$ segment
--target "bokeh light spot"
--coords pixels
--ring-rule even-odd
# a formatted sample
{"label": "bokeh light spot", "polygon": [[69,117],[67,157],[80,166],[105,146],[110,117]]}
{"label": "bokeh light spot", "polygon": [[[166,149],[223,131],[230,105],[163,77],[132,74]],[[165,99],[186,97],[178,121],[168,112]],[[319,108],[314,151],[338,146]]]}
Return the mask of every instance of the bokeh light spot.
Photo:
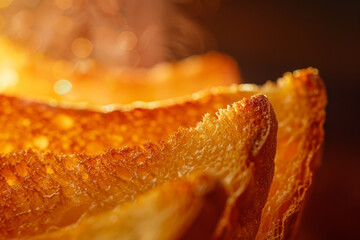
{"label": "bokeh light spot", "polygon": [[84,58],[88,57],[91,53],[93,49],[93,44],[88,39],[84,38],[78,38],[74,40],[71,47],[72,47],[72,51],[74,54],[76,56],[80,58]]}
{"label": "bokeh light spot", "polygon": [[11,18],[10,26],[13,31],[17,33],[18,36],[19,32],[27,30],[27,31],[31,31],[31,28],[34,23],[35,19],[33,14],[28,10],[23,10],[19,11],[13,16]]}
{"label": "bokeh light spot", "polygon": [[136,47],[138,41],[137,37],[133,32],[129,31],[125,31],[121,33],[120,33],[118,37],[118,46],[121,50],[126,51],[130,51]]}
{"label": "bokeh light spot", "polygon": [[17,73],[12,69],[8,68],[2,68],[4,69],[0,69],[0,89],[3,88],[11,86],[15,86],[18,82],[19,81],[19,77]]}
{"label": "bokeh light spot", "polygon": [[74,125],[74,121],[70,116],[63,114],[61,114],[56,117],[55,116],[54,122],[62,129],[67,130],[73,127]]}
{"label": "bokeh light spot", "polygon": [[48,147],[49,143],[48,138],[44,136],[39,136],[35,138],[34,139],[34,146],[39,149],[41,150],[45,150]]}
{"label": "bokeh light spot", "polygon": [[70,81],[64,79],[60,79],[62,80],[57,81],[54,86],[54,90],[57,94],[62,95],[66,94],[72,89],[72,85]]}

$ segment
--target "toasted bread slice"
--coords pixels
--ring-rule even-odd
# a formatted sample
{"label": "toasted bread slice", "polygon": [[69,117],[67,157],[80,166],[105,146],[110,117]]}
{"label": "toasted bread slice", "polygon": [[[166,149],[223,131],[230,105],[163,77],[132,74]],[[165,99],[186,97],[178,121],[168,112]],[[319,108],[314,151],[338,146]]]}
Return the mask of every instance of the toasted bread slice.
{"label": "toasted bread slice", "polygon": [[[323,137],[323,131],[322,127],[325,117],[326,94],[323,84],[315,69],[309,68],[285,75],[277,84],[269,83],[261,87],[250,84],[241,85],[237,87],[212,89],[211,92],[197,94],[198,98],[192,101],[183,99],[183,103],[165,112],[167,116],[185,116],[189,119],[194,116],[193,120],[187,123],[176,120],[174,125],[161,121],[153,121],[160,125],[154,124],[158,127],[163,124],[171,127],[161,129],[165,130],[172,128],[170,132],[179,125],[193,124],[200,116],[194,115],[195,110],[211,112],[215,109],[245,96],[250,96],[257,93],[265,93],[273,103],[280,123],[279,132],[279,141],[276,160],[277,164],[274,181],[267,205],[264,211],[258,239],[269,238],[288,238],[293,234],[297,216],[304,203],[304,198],[310,185],[313,170],[311,166],[315,163]],[[155,106],[158,108],[165,103],[142,105],[141,108],[151,108]],[[152,136],[154,140],[163,137],[161,133]],[[143,114],[147,119],[151,119],[151,114]],[[177,101],[172,101],[165,105],[169,106]],[[282,179],[293,179],[290,183]],[[144,111],[156,112],[156,109]],[[58,112],[56,108],[49,112]],[[36,114],[33,116],[42,116],[42,114]],[[303,139],[308,139],[306,144]],[[299,185],[301,190],[297,192]],[[144,110],[137,109],[135,112]],[[128,113],[134,111],[129,109]],[[276,196],[283,196],[281,199]],[[186,107],[190,111],[185,111]],[[299,118],[304,120],[299,122]],[[176,114],[180,112],[185,114]]]}
{"label": "toasted bread slice", "polygon": [[1,156],[1,177],[0,187],[2,194],[0,200],[1,237],[20,236],[39,234],[53,227],[62,227],[74,223],[81,217],[91,216],[132,200],[137,196],[169,181],[198,172],[212,172],[222,181],[229,195],[223,217],[217,227],[215,237],[231,239],[236,237],[247,239],[255,237],[260,219],[262,207],[266,200],[273,173],[273,158],[275,154],[277,125],[274,113],[266,97],[259,95],[239,102],[225,110],[220,110],[215,116],[207,114],[195,128],[181,128],[165,141],[108,151],[104,154],[90,156],[83,154],[66,155],[46,154],[27,151]]}
{"label": "toasted bread slice", "polygon": [[218,222],[222,215],[227,199],[226,192],[222,184],[210,176],[202,174],[183,179],[179,179],[175,181],[156,188],[142,196],[138,197],[136,201],[117,207],[114,209],[95,216],[85,218],[72,225],[57,230],[33,237],[35,239],[122,239],[147,240],[188,239],[205,240],[211,239],[215,231]]}
{"label": "toasted bread slice", "polygon": [[240,83],[239,73],[236,62],[230,57],[219,53],[213,52],[200,56],[196,56],[174,63],[161,63],[149,69],[142,69],[122,68],[110,69],[106,68],[94,60],[82,60],[75,64],[61,60],[52,59],[40,53],[34,54],[4,38],[0,39],[0,74],[3,78],[0,82],[0,92],[11,95],[35,98],[49,98],[57,100],[64,100],[74,102],[85,102],[97,105],[103,105],[115,103],[127,104],[136,101],[151,101],[186,95],[210,87]]}
{"label": "toasted bread slice", "polygon": [[275,83],[269,82],[263,86],[258,86],[250,84],[240,85],[240,88],[252,94],[264,93],[268,97],[274,108],[279,125],[277,144],[277,151],[275,159],[275,170],[274,177],[267,202],[263,210],[261,222],[257,239],[290,239],[296,232],[296,224],[299,219],[298,216],[304,204],[305,198],[312,181],[314,169],[319,163],[319,154],[324,136],[323,125],[325,120],[326,92],[322,81],[316,69],[308,68],[291,73],[287,73]]}
{"label": "toasted bread slice", "polygon": [[180,126],[187,127],[193,127],[201,120],[203,115],[207,113],[214,113],[220,108],[224,108],[228,105],[240,100],[244,97],[236,85],[229,87],[220,87],[202,91],[192,95],[162,101],[147,103],[137,103],[125,106],[113,105],[91,109],[80,109],[84,106],[77,104],[57,104],[36,102],[20,98],[0,95],[0,115],[2,119],[0,123],[0,153],[6,153],[24,150],[30,148],[35,151],[50,151],[56,153],[67,153],[84,152],[88,154],[102,153],[107,149],[146,143],[148,141],[158,141],[167,135],[176,131]]}

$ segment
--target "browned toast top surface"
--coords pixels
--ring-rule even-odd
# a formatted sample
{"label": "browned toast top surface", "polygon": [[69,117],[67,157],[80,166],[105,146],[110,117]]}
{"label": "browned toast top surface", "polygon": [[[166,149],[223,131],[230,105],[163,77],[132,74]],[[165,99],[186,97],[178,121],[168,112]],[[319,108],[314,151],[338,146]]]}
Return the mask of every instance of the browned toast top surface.
{"label": "browned toast top surface", "polygon": [[[248,222],[257,225],[261,216],[251,212],[261,212],[261,202],[266,200],[268,187],[250,186],[255,189],[246,194],[256,196],[259,203],[255,206],[250,204],[242,206],[240,197],[250,183],[260,177],[269,187],[272,176],[273,159],[275,152],[276,120],[270,104],[266,97],[259,95],[236,103],[226,109],[221,110],[215,115],[205,115],[204,119],[192,128],[181,128],[166,140],[143,145],[109,150],[105,154],[92,155],[80,154],[64,155],[37,153],[30,150],[1,156],[1,171],[2,178],[1,184],[2,194],[0,205],[3,215],[1,225],[5,236],[40,233],[52,226],[62,227],[75,222],[81,215],[91,215],[112,208],[117,204],[129,201],[138,195],[171,180],[200,171],[204,171],[216,174],[222,181],[229,194],[226,213],[222,222],[227,222],[244,206],[254,207],[252,211],[242,217],[248,217]],[[235,234],[249,233],[245,232],[236,226],[227,230],[236,232]],[[256,159],[265,150],[267,158],[260,162]],[[254,175],[253,171],[259,168],[263,175]],[[264,163],[268,168],[261,168]]]}

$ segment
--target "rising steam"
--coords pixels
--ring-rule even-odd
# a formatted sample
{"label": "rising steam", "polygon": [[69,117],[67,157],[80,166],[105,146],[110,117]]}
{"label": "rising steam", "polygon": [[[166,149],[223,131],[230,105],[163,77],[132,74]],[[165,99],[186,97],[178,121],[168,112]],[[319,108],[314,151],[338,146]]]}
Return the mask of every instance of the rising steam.
{"label": "rising steam", "polygon": [[214,41],[212,35],[197,21],[200,15],[212,13],[217,7],[220,0],[209,0],[205,1],[195,0],[95,0],[29,0],[27,1],[11,1],[5,6],[0,6],[0,24],[1,34],[15,42],[25,46],[35,52],[42,52],[54,58],[70,61],[77,61],[91,58],[104,65],[112,67],[149,67],[159,62],[177,60],[195,54],[200,54],[214,47]]}

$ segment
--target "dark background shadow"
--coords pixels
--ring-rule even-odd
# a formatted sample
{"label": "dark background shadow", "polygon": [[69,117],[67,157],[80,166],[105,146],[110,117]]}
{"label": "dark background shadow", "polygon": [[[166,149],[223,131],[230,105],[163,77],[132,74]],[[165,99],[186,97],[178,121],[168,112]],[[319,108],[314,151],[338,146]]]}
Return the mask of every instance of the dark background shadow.
{"label": "dark background shadow", "polygon": [[205,18],[204,23],[214,35],[217,42],[217,49],[234,57],[238,62],[245,82],[264,83],[267,79],[275,80],[285,72],[310,66],[318,68],[325,82],[328,93],[327,119],[325,126],[326,133],[323,162],[315,177],[312,194],[307,205],[299,235],[299,239],[360,239],[360,140],[360,109],[359,105],[360,89],[360,2],[332,1],[300,1],[296,3],[288,1],[255,1],[223,0],[216,15],[212,17]]}

